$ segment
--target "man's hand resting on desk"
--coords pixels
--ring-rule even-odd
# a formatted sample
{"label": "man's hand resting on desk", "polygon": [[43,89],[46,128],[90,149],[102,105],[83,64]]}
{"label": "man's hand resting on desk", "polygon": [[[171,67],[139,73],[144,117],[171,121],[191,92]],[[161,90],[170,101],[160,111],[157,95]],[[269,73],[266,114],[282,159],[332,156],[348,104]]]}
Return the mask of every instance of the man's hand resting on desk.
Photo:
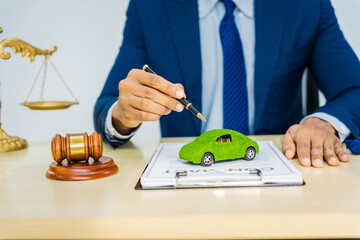
{"label": "man's hand resting on desk", "polygon": [[306,166],[323,167],[324,163],[324,159],[330,166],[336,166],[339,164],[339,160],[345,162],[349,160],[348,156],[345,152],[339,139],[336,135],[336,132],[330,123],[316,118],[308,118],[300,124],[297,124],[290,127],[281,139],[281,141],[283,152],[287,159],[293,159],[296,153],[297,153],[301,165]]}
{"label": "man's hand resting on desk", "polygon": [[113,108],[112,115],[112,121],[113,125],[118,132],[123,135],[127,135],[129,134],[144,121],[156,121],[163,115],[167,115],[173,110],[179,112],[185,107],[173,98],[181,98],[185,97],[184,89],[181,84],[174,84],[157,75],[151,74],[141,70],[132,69],[124,80],[120,81],[118,86],[119,90],[118,104]]}

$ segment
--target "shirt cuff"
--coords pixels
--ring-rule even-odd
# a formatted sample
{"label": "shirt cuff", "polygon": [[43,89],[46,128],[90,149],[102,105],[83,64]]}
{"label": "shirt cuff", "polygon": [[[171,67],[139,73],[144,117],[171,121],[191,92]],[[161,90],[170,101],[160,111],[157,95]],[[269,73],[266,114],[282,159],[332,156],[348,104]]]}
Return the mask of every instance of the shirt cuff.
{"label": "shirt cuff", "polygon": [[112,113],[113,109],[118,102],[117,100],[110,108],[108,111],[106,118],[105,131],[106,136],[110,139],[115,139],[126,140],[130,138],[136,133],[138,128],[136,128],[133,132],[128,135],[123,135],[118,132],[117,132],[112,123]]}
{"label": "shirt cuff", "polygon": [[334,128],[337,132],[340,140],[342,142],[349,136],[350,132],[350,131],[346,126],[345,124],[344,124],[339,120],[335,117],[326,113],[322,112],[317,112],[310,115],[309,115],[302,119],[301,123],[306,119],[313,117],[315,117],[330,123]]}

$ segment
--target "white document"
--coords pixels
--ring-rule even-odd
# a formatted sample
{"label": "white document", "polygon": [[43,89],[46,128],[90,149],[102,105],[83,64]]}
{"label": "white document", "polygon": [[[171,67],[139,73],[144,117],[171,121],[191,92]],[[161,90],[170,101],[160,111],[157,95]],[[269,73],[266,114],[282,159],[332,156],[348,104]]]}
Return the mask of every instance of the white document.
{"label": "white document", "polygon": [[140,178],[140,182],[143,189],[176,188],[199,187],[224,187],[247,186],[266,186],[289,185],[302,185],[303,183],[301,172],[296,169],[283,155],[270,140],[263,142],[258,142],[259,146],[259,152],[253,160],[249,161],[242,159],[215,162],[210,167],[206,167],[188,162],[179,158],[178,154],[184,143],[165,143],[161,144],[150,160],[147,167]]}

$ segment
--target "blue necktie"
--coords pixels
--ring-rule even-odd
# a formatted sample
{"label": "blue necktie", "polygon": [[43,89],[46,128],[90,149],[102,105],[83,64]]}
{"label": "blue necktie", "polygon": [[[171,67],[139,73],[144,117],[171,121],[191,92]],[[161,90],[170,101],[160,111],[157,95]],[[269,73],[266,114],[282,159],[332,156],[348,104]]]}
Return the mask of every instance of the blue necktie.
{"label": "blue necktie", "polygon": [[226,129],[230,129],[238,131],[246,135],[249,133],[248,126],[248,109],[247,90],[245,66],[241,41],[234,19],[233,12],[235,5],[232,0],[219,0],[225,4],[226,12],[220,24],[220,35],[223,52],[223,69],[224,73],[223,92],[223,127]]}

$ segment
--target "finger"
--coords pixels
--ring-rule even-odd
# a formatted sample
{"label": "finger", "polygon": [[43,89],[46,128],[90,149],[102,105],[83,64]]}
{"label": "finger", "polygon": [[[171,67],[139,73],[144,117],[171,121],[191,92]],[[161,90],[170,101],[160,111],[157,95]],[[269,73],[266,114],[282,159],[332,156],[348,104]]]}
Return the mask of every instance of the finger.
{"label": "finger", "polygon": [[169,109],[164,113],[161,115],[169,115],[171,112],[171,110]]}
{"label": "finger", "polygon": [[323,142],[322,138],[316,138],[312,140],[311,145],[311,161],[313,166],[318,168],[323,167],[324,164],[323,159]]}
{"label": "finger", "polygon": [[133,95],[129,101],[130,106],[139,110],[148,112],[153,113],[158,115],[162,115],[169,114],[170,109],[158,103],[146,98],[141,98]]}
{"label": "finger", "polygon": [[[173,98],[155,89],[145,86],[136,86],[137,90],[133,92],[134,95],[141,98],[145,98],[150,99],[155,102],[162,105],[167,108],[175,111],[180,112],[184,109],[184,107],[180,102]],[[149,111],[149,110],[150,109],[146,110]]]}
{"label": "finger", "polygon": [[327,163],[331,166],[337,166],[339,163],[339,161],[335,154],[334,145],[334,141],[332,140],[325,140],[324,147],[324,158]]}
{"label": "finger", "polygon": [[186,99],[186,94],[184,88],[184,86],[182,84],[178,83],[175,84],[175,85],[182,89],[184,92],[184,96]]}
{"label": "finger", "polygon": [[339,141],[341,140],[337,140],[334,147],[335,153],[339,160],[343,162],[348,162],[349,160],[349,158],[343,147],[341,142]]}
{"label": "finger", "polygon": [[310,143],[310,138],[305,135],[303,136],[301,136],[297,137],[296,142],[297,153],[300,161],[301,165],[308,167],[311,166],[310,157],[310,147],[311,141]]}
{"label": "finger", "polygon": [[295,156],[295,144],[289,132],[287,131],[283,137],[281,138],[282,150],[286,158],[290,160],[291,159]]}
{"label": "finger", "polygon": [[174,84],[174,85],[182,89],[183,91],[184,89],[184,88],[182,84],[178,83]]}
{"label": "finger", "polygon": [[153,74],[140,70],[131,70],[129,73],[128,77],[136,77],[140,84],[156,89],[167,95],[171,97],[178,98],[183,98],[185,94],[183,89],[177,85],[170,82],[158,75]]}
{"label": "finger", "polygon": [[161,115],[148,112],[139,110],[135,108],[133,108],[130,114],[131,114],[133,119],[143,122],[144,121],[156,121],[160,119]]}

